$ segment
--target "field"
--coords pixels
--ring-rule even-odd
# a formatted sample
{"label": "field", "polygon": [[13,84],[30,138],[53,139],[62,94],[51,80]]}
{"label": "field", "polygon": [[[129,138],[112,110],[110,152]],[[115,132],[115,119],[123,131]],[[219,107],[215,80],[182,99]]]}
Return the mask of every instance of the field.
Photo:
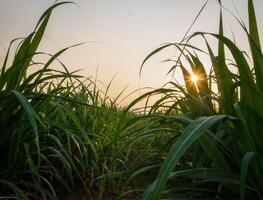
{"label": "field", "polygon": [[[11,41],[0,69],[0,199],[73,199],[140,199],[147,200],[170,199],[182,200],[193,199],[244,199],[263,200],[263,133],[263,57],[253,0],[248,0],[248,26],[242,21],[236,18],[246,35],[250,48],[250,53],[240,49],[234,40],[224,35],[222,14],[224,10],[220,5],[220,11],[218,33],[195,32],[176,43],[168,43],[161,46],[148,55],[141,64],[142,71],[146,62],[160,52],[168,48],[176,48],[176,59],[164,61],[172,64],[168,74],[177,69],[181,70],[185,84],[180,84],[175,81],[167,83],[164,87],[146,92],[132,101],[125,107],[118,106],[117,101],[123,94],[114,99],[108,96],[109,84],[105,92],[98,87],[96,80],[82,76],[76,71],[71,73],[58,57],[69,49],[76,46],[67,47],[51,55],[37,51],[42,39],[50,17],[57,7],[71,2],[56,3],[46,10],[40,18],[33,32],[23,39],[15,39]],[[205,50],[190,44],[191,40],[198,37],[207,45]],[[202,53],[212,65],[208,74],[201,58]],[[38,59],[42,55],[49,56],[48,60],[44,62]],[[55,62],[60,64],[62,71],[52,67]],[[217,43],[216,52],[211,44],[214,39]],[[144,107],[138,110],[137,105],[144,101]],[[153,97],[154,103],[149,103]]]}

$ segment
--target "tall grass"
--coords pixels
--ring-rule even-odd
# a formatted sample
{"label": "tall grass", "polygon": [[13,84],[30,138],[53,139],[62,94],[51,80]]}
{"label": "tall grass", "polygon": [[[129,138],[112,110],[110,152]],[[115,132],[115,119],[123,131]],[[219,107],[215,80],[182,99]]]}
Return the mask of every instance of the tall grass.
{"label": "tall grass", "polygon": [[[233,41],[224,35],[223,28],[222,6],[220,2],[219,30],[217,34],[213,33],[199,32],[194,33],[182,42],[178,43],[169,43],[157,49],[147,56],[143,63],[160,51],[169,47],[174,47],[180,52],[169,73],[177,68],[181,69],[185,82],[184,86],[174,82],[169,83],[172,88],[164,89],[159,89],[137,99],[130,105],[132,106],[146,96],[160,93],[164,95],[154,106],[152,110],[165,109],[168,119],[174,112],[188,122],[185,129],[170,149],[159,171],[157,178],[144,192],[143,199],[158,199],[169,196],[186,199],[204,199],[209,197],[239,199],[263,199],[262,183],[263,171],[262,153],[261,143],[263,138],[261,132],[263,111],[262,80],[263,58],[254,7],[252,0],[248,0],[249,27],[247,28],[243,22],[237,19],[247,36],[250,47],[252,65],[248,62],[247,55]],[[207,74],[203,63],[197,54],[206,52],[212,64],[211,73]],[[190,40],[200,36],[204,41],[207,47],[205,51],[191,45]],[[214,38],[218,41],[218,48],[216,56],[212,49],[207,37]],[[186,168],[180,168],[180,162],[187,154],[191,154]],[[225,53],[225,47],[231,52],[230,62],[228,62]],[[191,79],[191,73],[196,74],[200,79],[195,83]],[[187,61],[191,71],[184,64],[183,60]],[[185,177],[186,181],[182,183],[180,177]]]}
{"label": "tall grass", "polygon": [[[122,189],[120,182],[123,178],[121,171],[125,172],[129,165],[125,163],[128,152],[126,146],[127,141],[123,142],[115,136],[117,124],[122,112],[117,106],[117,102],[107,96],[107,92],[99,90],[94,80],[80,76],[78,72],[69,72],[65,65],[59,60],[59,56],[72,47],[68,47],[52,55],[37,51],[52,12],[56,7],[67,4],[73,4],[70,2],[56,3],[45,11],[39,20],[33,33],[21,41],[17,38],[11,42],[1,67],[0,80],[0,172],[0,199],[63,199],[76,195],[89,199],[102,199],[106,196],[116,197]],[[35,60],[42,55],[50,57],[46,62]],[[54,69],[54,64],[62,66],[63,70]],[[16,47],[14,58],[9,54]],[[125,120],[131,118],[133,114],[125,116]],[[109,83],[107,90],[111,87]],[[19,44],[15,46],[18,40]]]}
{"label": "tall grass", "polygon": [[[170,72],[177,68],[181,69],[185,83],[169,82],[165,87],[147,92],[133,101],[125,108],[117,107],[117,99],[112,99],[107,96],[111,83],[106,87],[105,93],[99,89],[96,80],[80,76],[78,71],[69,72],[66,66],[59,60],[59,56],[75,45],[63,49],[52,55],[37,51],[53,10],[57,7],[71,2],[56,3],[46,10],[39,20],[33,33],[23,40],[15,39],[10,44],[0,71],[0,158],[0,199],[128,199],[253,199],[263,199],[263,168],[261,143],[262,139],[263,97],[262,98],[263,59],[253,1],[248,0],[249,28],[237,19],[247,35],[250,49],[252,64],[248,59],[247,54],[230,39],[224,35],[222,14],[223,10],[220,3],[219,30],[217,34],[201,32],[195,33],[178,43],[168,43],[152,52],[143,63],[165,48],[174,47],[179,51],[178,59],[168,61],[173,63]],[[197,37],[204,39],[207,49],[203,50],[192,45],[191,40]],[[142,114],[130,111],[139,101],[147,99]],[[213,65],[208,75],[205,66],[200,58],[199,54],[205,54]],[[215,38],[218,42],[218,50],[215,54],[207,38]],[[161,96],[152,106],[148,105],[149,99],[154,95]],[[36,59],[43,54],[50,57],[47,61],[37,61]],[[200,78],[196,83],[191,80],[192,72]],[[58,63],[64,69],[59,71],[52,66]],[[231,54],[230,59],[225,53],[226,47]],[[12,48],[16,48],[15,55],[11,57]]]}

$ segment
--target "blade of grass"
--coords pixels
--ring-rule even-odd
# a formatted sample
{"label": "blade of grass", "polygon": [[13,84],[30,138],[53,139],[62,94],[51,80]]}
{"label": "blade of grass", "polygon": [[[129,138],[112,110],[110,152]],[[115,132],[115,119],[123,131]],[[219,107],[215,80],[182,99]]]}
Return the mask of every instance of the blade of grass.
{"label": "blade of grass", "polygon": [[247,152],[242,160],[241,164],[241,168],[240,183],[240,200],[245,200],[245,188],[246,178],[248,170],[249,165],[255,153],[253,152]]}
{"label": "blade of grass", "polygon": [[191,123],[190,123],[182,134],[177,140],[170,150],[165,161],[163,163],[156,181],[150,186],[148,188],[144,194],[143,197],[144,200],[156,200],[160,199],[166,183],[170,174],[182,156],[189,147],[197,140],[212,126],[219,121],[225,118],[227,116],[219,115],[217,116],[205,117],[201,117],[195,120]]}

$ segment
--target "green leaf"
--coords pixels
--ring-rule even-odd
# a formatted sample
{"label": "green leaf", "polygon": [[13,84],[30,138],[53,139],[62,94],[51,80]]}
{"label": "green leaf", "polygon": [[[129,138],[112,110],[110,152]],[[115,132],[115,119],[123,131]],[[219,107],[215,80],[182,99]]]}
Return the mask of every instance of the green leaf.
{"label": "green leaf", "polygon": [[143,197],[144,200],[159,200],[163,191],[165,187],[165,185],[172,171],[180,159],[184,154],[189,147],[205,133],[208,129],[219,121],[227,117],[223,115],[214,115],[216,116],[205,117],[201,117],[195,120],[191,123],[189,124],[185,130],[177,140],[170,150],[164,163],[163,163],[156,181],[150,186],[148,188],[144,194]]}
{"label": "green leaf", "polygon": [[148,60],[154,55],[166,48],[173,45],[172,43],[167,43],[169,44],[166,44],[156,49],[149,54],[143,61],[140,68],[140,76],[142,72],[142,68],[146,61]]}
{"label": "green leaf", "polygon": [[225,159],[223,154],[216,145],[215,140],[215,138],[213,138],[213,139],[206,135],[202,135],[198,141],[201,145],[204,150],[207,154],[210,159],[213,160],[213,161],[215,168],[221,169],[226,171],[226,172],[230,171],[230,169],[228,165],[227,160]]}
{"label": "green leaf", "polygon": [[[232,106],[234,102],[234,100],[236,96],[234,92],[234,84],[232,80],[231,74],[226,65],[225,62],[224,58],[225,56],[222,49],[219,52],[219,56],[215,57],[209,44],[205,38],[206,43],[209,53],[212,64],[215,74],[216,82],[218,90],[220,95],[219,100],[219,104],[220,106],[219,111],[222,111],[223,114],[227,114],[231,115],[233,113],[232,109],[233,110]],[[220,44],[222,42],[219,42],[219,46]]]}
{"label": "green leaf", "polygon": [[39,138],[37,124],[35,113],[31,105],[28,101],[24,95],[14,90],[12,90],[11,93],[13,93],[16,97],[22,106],[28,118],[33,130],[33,132],[35,135],[35,140],[36,144],[35,144],[37,148],[38,162],[38,166],[39,164],[40,158],[39,160],[40,155]]}
{"label": "green leaf", "polygon": [[2,179],[0,179],[0,183],[2,183],[2,184],[7,186],[11,189],[18,195],[19,199],[24,200],[29,200],[29,199],[24,192],[13,183]]}
{"label": "green leaf", "polygon": [[36,119],[34,111],[31,105],[28,101],[24,95],[17,91],[13,90],[11,90],[11,93],[13,93],[19,101],[21,104],[28,118],[33,129],[34,134],[35,132],[36,138],[38,138],[38,132]]}
{"label": "green leaf", "polygon": [[263,95],[263,58],[261,49],[259,33],[258,30],[256,17],[253,2],[253,0],[248,0],[248,7],[249,27],[249,31],[248,38],[252,55],[254,66],[255,71],[257,88],[261,95]]}
{"label": "green leaf", "polygon": [[256,152],[247,152],[243,158],[241,163],[241,167],[240,184],[240,200],[245,200],[245,186],[246,178],[248,170],[249,165],[255,153]]}

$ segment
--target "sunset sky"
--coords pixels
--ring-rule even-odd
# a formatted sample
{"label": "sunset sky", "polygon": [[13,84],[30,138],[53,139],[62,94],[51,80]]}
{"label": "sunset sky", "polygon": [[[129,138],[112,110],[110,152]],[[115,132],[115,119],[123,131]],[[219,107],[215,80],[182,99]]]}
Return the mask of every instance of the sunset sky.
{"label": "sunset sky", "polygon": [[[170,42],[179,42],[194,19],[200,9],[205,2],[204,0],[76,0],[77,6],[71,5],[67,5],[60,7],[54,11],[43,40],[40,50],[50,53],[54,53],[62,48],[81,42],[86,42],[85,44],[74,48],[65,53],[60,59],[72,70],[81,68],[84,69],[83,75],[90,76],[95,76],[98,67],[98,79],[106,83],[117,73],[111,93],[113,95],[117,94],[128,83],[130,92],[139,87],[139,71],[140,65],[147,54],[163,43]],[[38,19],[44,10],[55,2],[51,0],[1,0],[0,13],[0,40],[1,44],[0,49],[0,62],[2,62],[5,52],[4,48],[7,48],[10,41],[17,37],[24,37],[32,31]],[[145,66],[141,79],[141,86],[159,87],[168,80],[165,76],[169,69],[167,65],[157,62],[170,56],[173,51],[170,50],[150,61]],[[209,1],[204,11],[191,31],[192,32],[196,31],[217,32],[218,26],[219,6],[217,0],[209,0]],[[240,46],[246,48],[246,43],[244,35],[235,20],[226,12],[224,12],[226,34],[232,36],[232,30],[239,45]],[[224,6],[230,9],[237,17],[238,15],[233,5],[234,1],[237,9],[242,19],[246,22],[247,10],[247,0],[227,0],[222,0]],[[263,18],[263,0],[255,0],[255,5],[259,20]],[[262,33],[262,24],[258,24]]]}

